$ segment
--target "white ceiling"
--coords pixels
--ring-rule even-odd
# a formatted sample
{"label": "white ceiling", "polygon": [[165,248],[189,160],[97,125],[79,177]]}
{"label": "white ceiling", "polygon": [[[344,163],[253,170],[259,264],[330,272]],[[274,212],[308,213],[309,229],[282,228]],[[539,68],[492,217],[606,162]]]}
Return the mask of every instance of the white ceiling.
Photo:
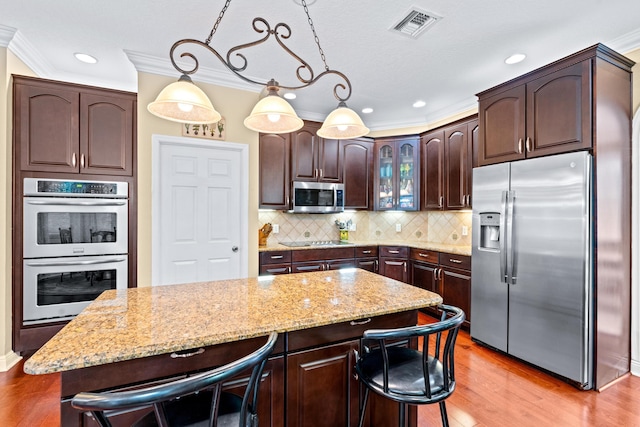
{"label": "white ceiling", "polygon": [[[354,90],[347,104],[356,111],[369,106],[375,111],[361,116],[372,130],[425,125],[476,106],[476,93],[599,42],[623,53],[640,47],[640,0],[488,0],[483,1],[423,0],[306,0],[329,66],[348,75]],[[100,2],[88,0],[38,0],[18,1],[0,0],[0,45],[6,45],[41,77],[133,91],[137,91],[137,70],[179,77],[169,62],[169,50],[174,41],[185,38],[205,40],[224,3],[220,0],[113,0]],[[233,46],[250,42],[262,37],[250,27],[253,17],[264,17],[273,27],[280,22],[288,23],[293,31],[287,44],[320,74],[324,68],[299,0],[234,0],[230,5],[210,45],[224,55]],[[248,76],[264,81],[274,77],[284,85],[295,86],[295,64],[272,39],[261,47],[247,50]],[[321,120],[338,104],[331,91],[338,81],[331,77],[324,77],[311,87],[297,91],[298,98],[291,103],[302,118]],[[247,85],[228,71],[214,56],[201,50],[193,50],[200,61],[200,69],[193,80],[251,89],[257,92],[262,88]],[[393,33],[388,29],[413,6],[444,17],[416,39]],[[515,51],[528,54],[524,62],[510,66],[503,63],[504,59]],[[90,65],[79,62],[72,56],[77,51],[98,57],[99,63]],[[425,100],[426,106],[417,109],[411,106],[417,100]],[[213,99],[214,105],[221,105],[225,100]]]}

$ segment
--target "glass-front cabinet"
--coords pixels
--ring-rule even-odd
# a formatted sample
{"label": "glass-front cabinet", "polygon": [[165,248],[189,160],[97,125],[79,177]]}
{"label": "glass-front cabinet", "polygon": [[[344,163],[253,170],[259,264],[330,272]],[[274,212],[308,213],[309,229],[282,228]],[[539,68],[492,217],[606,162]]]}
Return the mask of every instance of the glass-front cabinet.
{"label": "glass-front cabinet", "polygon": [[419,157],[418,149],[419,137],[412,137],[385,138],[376,140],[375,161],[376,167],[375,210],[418,210],[419,206],[418,196],[419,192],[419,165],[418,161]]}

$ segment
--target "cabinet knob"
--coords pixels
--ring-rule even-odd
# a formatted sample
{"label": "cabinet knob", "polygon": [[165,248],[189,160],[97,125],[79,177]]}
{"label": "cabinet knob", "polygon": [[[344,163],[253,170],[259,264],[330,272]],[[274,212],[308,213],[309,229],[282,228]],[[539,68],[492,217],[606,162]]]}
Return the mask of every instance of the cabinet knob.
{"label": "cabinet knob", "polygon": [[518,141],[518,154],[522,154],[523,150],[523,141],[521,137]]}
{"label": "cabinet knob", "polygon": [[76,157],[76,153],[74,153],[76,152],[72,153],[72,157],[71,162],[73,167],[75,167],[77,163]]}
{"label": "cabinet knob", "polygon": [[81,168],[85,169],[85,154],[82,154],[80,158],[80,164]]}
{"label": "cabinet knob", "polygon": [[527,152],[531,152],[532,151],[531,138],[529,137],[527,137],[526,142],[526,150]]}
{"label": "cabinet knob", "polygon": [[233,246],[232,249],[232,251],[235,252],[233,253],[238,252],[238,248],[237,246]]}

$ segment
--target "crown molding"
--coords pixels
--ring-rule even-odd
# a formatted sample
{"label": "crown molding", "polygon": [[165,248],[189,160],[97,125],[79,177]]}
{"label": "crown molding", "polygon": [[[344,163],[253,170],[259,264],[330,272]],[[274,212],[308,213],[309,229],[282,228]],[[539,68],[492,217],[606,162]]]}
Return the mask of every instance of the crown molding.
{"label": "crown molding", "polygon": [[612,49],[620,53],[624,54],[635,50],[640,48],[640,28],[639,28],[628,33],[609,41],[606,45]]}
{"label": "crown molding", "polygon": [[8,26],[0,25],[0,47],[7,47],[13,38],[15,34],[17,31],[17,29]]}
{"label": "crown molding", "polygon": [[16,31],[11,41],[7,47],[37,75],[44,78],[56,79],[57,77],[54,67],[39,53],[38,49],[33,46],[22,34],[20,31]]}
{"label": "crown molding", "polygon": [[[195,81],[259,93],[263,87],[243,81],[238,78],[232,73],[228,71],[222,71],[204,67],[199,67],[198,71],[190,77]],[[128,50],[123,50],[138,72],[142,72],[178,78],[180,73],[174,68],[169,59],[161,58],[154,56]],[[179,63],[180,67],[189,68],[192,64],[184,63]]]}

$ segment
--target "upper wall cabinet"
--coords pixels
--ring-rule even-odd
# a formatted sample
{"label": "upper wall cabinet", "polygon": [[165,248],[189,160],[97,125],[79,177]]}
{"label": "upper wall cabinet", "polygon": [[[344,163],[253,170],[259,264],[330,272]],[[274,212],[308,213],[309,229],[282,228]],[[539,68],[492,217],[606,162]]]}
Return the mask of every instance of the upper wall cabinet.
{"label": "upper wall cabinet", "polygon": [[422,195],[421,200],[423,210],[448,210],[471,209],[472,169],[474,162],[474,145],[478,132],[478,119],[474,119],[431,131],[421,136]]}
{"label": "upper wall cabinet", "polygon": [[260,161],[259,176],[259,207],[265,209],[286,210],[290,209],[290,190],[291,186],[290,171],[290,150],[291,146],[290,139],[290,134],[260,134],[259,141],[259,157]]}
{"label": "upper wall cabinet", "polygon": [[32,171],[132,176],[134,153],[136,98],[135,94],[68,84],[18,76],[14,76],[14,129],[21,170]]}
{"label": "upper wall cabinet", "polygon": [[572,56],[497,87],[478,94],[480,130],[479,141],[479,166],[484,165],[591,148],[592,144],[592,110],[593,94],[592,87],[593,75],[592,60],[583,52],[577,55]]}
{"label": "upper wall cabinet", "polygon": [[292,157],[292,180],[300,181],[342,182],[342,174],[340,150],[340,141],[321,138],[315,134],[320,127],[320,123],[310,122],[305,122],[303,128],[291,134]]}
{"label": "upper wall cabinet", "polygon": [[375,168],[376,174],[374,186],[375,200],[375,210],[403,210],[410,211],[419,209],[419,189],[420,185],[419,174],[419,137],[415,136],[377,139],[375,143]]}
{"label": "upper wall cabinet", "polygon": [[373,140],[366,138],[356,138],[358,139],[340,140],[340,154],[342,161],[342,176],[345,189],[345,209],[370,209],[372,205],[373,171],[373,159],[374,145]]}

